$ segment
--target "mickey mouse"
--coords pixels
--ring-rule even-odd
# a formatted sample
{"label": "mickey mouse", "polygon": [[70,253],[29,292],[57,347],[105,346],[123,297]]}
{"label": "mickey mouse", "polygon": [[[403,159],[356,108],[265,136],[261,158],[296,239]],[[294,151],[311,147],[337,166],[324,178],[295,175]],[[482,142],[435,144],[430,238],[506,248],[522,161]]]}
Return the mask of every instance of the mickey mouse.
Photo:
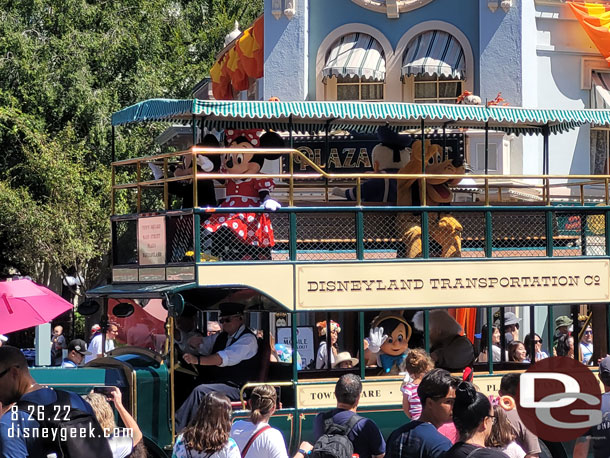
{"label": "mickey mouse", "polygon": [[[238,213],[219,213],[212,216],[204,223],[205,231],[216,235],[212,247],[212,254],[225,260],[252,259],[271,259],[270,249],[275,244],[272,224],[267,213],[240,212]],[[245,179],[227,179],[226,184],[226,199],[219,208],[261,207],[267,210],[274,211],[281,207],[280,203],[270,198],[270,193],[274,188],[273,178],[249,178]],[[284,142],[278,134],[271,132],[264,133],[254,130],[226,130],[225,141],[229,148],[241,149],[256,148],[278,148],[284,146]],[[223,173],[234,174],[256,174],[260,172],[265,159],[278,159],[277,154],[258,154],[238,152],[224,154],[222,158],[223,165],[221,169]]]}

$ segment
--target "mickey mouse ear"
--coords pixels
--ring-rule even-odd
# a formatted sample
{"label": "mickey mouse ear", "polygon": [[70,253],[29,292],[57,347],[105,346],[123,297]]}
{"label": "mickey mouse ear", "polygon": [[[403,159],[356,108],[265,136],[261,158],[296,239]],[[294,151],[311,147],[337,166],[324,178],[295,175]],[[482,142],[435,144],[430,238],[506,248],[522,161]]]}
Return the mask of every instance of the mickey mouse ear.
{"label": "mickey mouse ear", "polygon": [[217,147],[219,146],[219,142],[216,137],[212,134],[208,134],[204,136],[204,138],[196,145],[199,146]]}

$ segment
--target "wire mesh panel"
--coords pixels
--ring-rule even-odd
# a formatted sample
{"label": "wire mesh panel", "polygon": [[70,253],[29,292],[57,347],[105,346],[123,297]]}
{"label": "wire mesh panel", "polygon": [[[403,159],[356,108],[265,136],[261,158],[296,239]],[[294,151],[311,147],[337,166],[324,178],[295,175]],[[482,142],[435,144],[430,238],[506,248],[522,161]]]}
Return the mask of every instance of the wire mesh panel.
{"label": "wire mesh panel", "polygon": [[365,209],[363,217],[363,229],[364,259],[393,259],[397,257],[397,252],[402,250],[402,238],[397,230],[396,219],[397,217],[396,212],[371,212],[367,213]]}
{"label": "wire mesh panel", "polygon": [[455,212],[454,216],[459,222],[462,227],[461,236],[461,242],[462,246],[461,253],[461,257],[476,258],[485,257],[485,214],[482,210],[481,212]]}
{"label": "wire mesh panel", "polygon": [[555,214],[556,221],[557,233],[554,237],[554,256],[598,256],[606,254],[605,245],[605,215],[579,211],[566,212],[562,211]]}
{"label": "wire mesh panel", "polygon": [[236,261],[264,261],[272,259],[272,249],[275,245],[273,224],[268,213],[262,212],[226,212],[217,211],[208,215],[201,215],[201,247],[203,260]]}
{"label": "wire mesh panel", "polygon": [[297,224],[296,232],[297,242],[297,260],[335,260],[356,259],[356,240],[355,213],[311,212],[304,212],[296,214]]}
{"label": "wire mesh panel", "polygon": [[193,214],[187,215],[173,215],[167,218],[167,263],[186,262],[195,262],[194,251],[193,222]]}
{"label": "wire mesh panel", "polygon": [[113,251],[114,265],[138,264],[137,239],[137,220],[133,220],[127,220],[113,221]]}
{"label": "wire mesh panel", "polygon": [[401,241],[397,247],[397,258],[410,258],[421,257],[422,253],[422,243],[421,214],[417,214],[410,212],[399,212],[396,216],[396,238]]}
{"label": "wire mesh panel", "polygon": [[541,257],[546,256],[546,233],[545,212],[519,211],[517,212],[496,212],[492,213],[493,257]]}
{"label": "wire mesh panel", "polygon": [[273,260],[281,261],[290,260],[290,221],[289,223],[290,213],[269,213],[269,218],[270,218],[274,234],[275,243],[271,250],[271,255]]}

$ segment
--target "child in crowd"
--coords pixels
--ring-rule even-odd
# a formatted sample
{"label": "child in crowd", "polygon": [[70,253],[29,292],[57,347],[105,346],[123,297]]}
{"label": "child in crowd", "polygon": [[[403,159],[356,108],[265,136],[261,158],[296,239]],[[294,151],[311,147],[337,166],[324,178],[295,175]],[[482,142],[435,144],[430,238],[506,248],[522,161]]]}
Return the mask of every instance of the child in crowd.
{"label": "child in crowd", "polygon": [[411,349],[407,355],[405,361],[406,369],[408,373],[405,377],[401,390],[403,394],[403,410],[408,417],[412,420],[416,420],[420,417],[422,410],[421,402],[417,392],[418,387],[423,377],[434,368],[434,363],[428,354],[422,349]]}
{"label": "child in crowd", "polygon": [[492,426],[490,435],[486,438],[485,445],[488,447],[500,450],[511,458],[525,458],[525,453],[522,447],[515,442],[516,435],[511,425],[503,408],[498,405],[494,405],[493,410],[494,410],[495,420]]}

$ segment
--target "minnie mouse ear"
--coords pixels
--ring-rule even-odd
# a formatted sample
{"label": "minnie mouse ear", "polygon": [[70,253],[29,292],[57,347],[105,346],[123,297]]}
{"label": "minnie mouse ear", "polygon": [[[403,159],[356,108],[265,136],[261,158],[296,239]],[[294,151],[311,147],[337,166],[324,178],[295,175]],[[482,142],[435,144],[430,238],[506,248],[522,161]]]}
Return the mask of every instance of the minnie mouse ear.
{"label": "minnie mouse ear", "polygon": [[[285,144],[283,138],[278,134],[274,132],[265,132],[260,138],[260,146],[263,148],[284,148]],[[276,153],[274,154],[267,154],[262,157],[268,160],[276,160],[280,158],[281,153]]]}
{"label": "minnie mouse ear", "polygon": [[265,132],[260,138],[260,143],[261,147],[268,148],[283,148],[285,145],[283,138],[278,134],[274,132]]}

